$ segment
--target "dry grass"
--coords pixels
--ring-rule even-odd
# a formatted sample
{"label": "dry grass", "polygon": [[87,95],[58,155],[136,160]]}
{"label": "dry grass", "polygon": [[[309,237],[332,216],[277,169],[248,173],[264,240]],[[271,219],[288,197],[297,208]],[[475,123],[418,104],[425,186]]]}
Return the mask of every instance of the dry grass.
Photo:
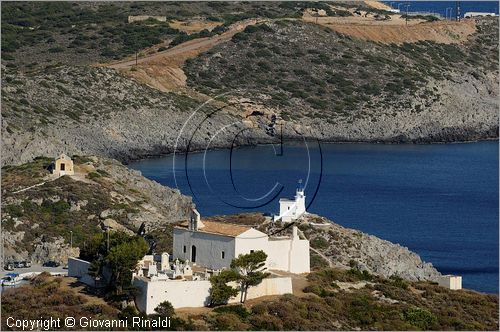
{"label": "dry grass", "polygon": [[220,222],[235,224],[249,226],[258,226],[265,222],[265,217],[260,213],[244,213],[246,214],[228,215],[224,215],[204,218],[209,221]]}
{"label": "dry grass", "polygon": [[[116,318],[118,314],[118,310],[105,302],[100,298],[85,293],[81,285],[75,283],[77,279],[71,278],[67,278],[53,277],[45,273],[35,278],[30,285],[19,287],[15,289],[6,290],[2,295],[2,299],[1,308],[3,317],[12,317],[15,319],[39,319],[42,317],[64,318],[69,316],[73,317],[77,320],[82,317],[91,317],[95,319],[107,319]],[[3,331],[7,328],[3,319],[2,324]]]}
{"label": "dry grass", "polygon": [[448,21],[425,22],[421,20],[415,19],[409,20],[408,25],[401,15],[390,15],[391,20],[376,20],[373,16],[367,17],[359,16],[337,17],[315,17],[305,12],[302,19],[307,22],[316,23],[346,35],[365,40],[389,44],[393,43],[398,44],[422,41],[433,41],[439,43],[449,44],[465,42],[476,30],[476,28],[474,20],[464,20],[460,22]]}
{"label": "dry grass", "polygon": [[201,31],[205,29],[211,31],[216,27],[222,25],[222,22],[209,21],[204,19],[190,19],[188,20],[182,20],[184,21],[174,20],[169,23],[170,27],[180,30],[189,34],[194,33]]}

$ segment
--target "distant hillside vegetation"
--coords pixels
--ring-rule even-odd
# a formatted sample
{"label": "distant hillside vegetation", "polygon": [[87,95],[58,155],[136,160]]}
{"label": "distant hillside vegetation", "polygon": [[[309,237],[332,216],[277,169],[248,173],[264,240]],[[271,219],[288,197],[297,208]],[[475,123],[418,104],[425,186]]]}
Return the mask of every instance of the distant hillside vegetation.
{"label": "distant hillside vegetation", "polygon": [[[322,9],[331,21],[355,18],[354,11],[360,8],[383,13],[359,3],[267,2],[155,2],[99,3],[9,2],[2,5],[2,165],[24,163],[38,156],[52,156],[64,151],[69,154],[92,154],[121,160],[170,153],[176,149],[203,149],[213,134],[228,124],[238,123],[214,137],[211,147],[229,147],[236,132],[244,129],[235,144],[248,145],[276,140],[271,127],[278,122],[285,138],[299,139],[303,137],[338,142],[442,142],[465,141],[498,137],[498,18],[478,19],[474,33],[464,44],[442,44],[426,41],[390,45],[360,40],[302,20],[302,13]],[[168,79],[169,66],[158,59],[156,66],[136,68],[131,66],[122,71],[88,65],[130,56],[136,52],[156,53],[194,38],[220,33],[232,24],[249,18],[259,18],[260,24],[250,25],[233,37],[186,62],[183,68],[175,67],[174,73],[182,82],[187,75],[187,85],[174,92],[161,92],[129,77],[128,73],[158,72],[148,78]],[[192,140],[176,139],[190,113],[210,98],[223,93],[223,97],[208,105],[189,121],[192,126],[201,125]],[[199,31],[189,35],[170,26],[171,19],[178,28],[188,21],[217,22],[218,31]],[[127,23],[128,15],[166,15],[167,22],[150,21]],[[205,115],[216,110],[210,121],[203,121]]]}
{"label": "distant hillside vegetation", "polygon": [[[198,90],[211,95],[229,91],[229,95],[245,96],[280,110],[283,119],[318,118],[334,123],[342,119],[351,119],[361,117],[373,117],[375,122],[380,110],[389,110],[393,112],[418,113],[440,101],[439,87],[433,87],[429,82],[458,82],[473,79],[480,81],[489,81],[498,71],[498,20],[484,21],[479,27],[479,32],[468,42],[463,45],[423,42],[386,45],[355,39],[314,24],[287,20],[247,27],[244,32],[236,34],[231,42],[219,46],[187,63],[184,69],[188,76],[188,84]],[[496,95],[496,90],[488,93]]]}
{"label": "distant hillside vegetation", "polygon": [[[193,38],[206,36],[221,32],[229,25],[237,21],[252,17],[300,17],[299,9],[304,6],[283,6],[278,2],[164,2],[2,2],[2,60],[8,67],[30,71],[50,65],[61,64],[82,65],[122,58],[154,45],[166,42],[164,46],[173,45]],[[168,21],[190,19],[194,17],[203,18],[210,21],[222,22],[222,26],[212,32],[203,31],[189,35],[171,27]],[[128,15],[158,15],[167,17],[167,22],[160,22],[152,20],[140,22],[128,23]]]}

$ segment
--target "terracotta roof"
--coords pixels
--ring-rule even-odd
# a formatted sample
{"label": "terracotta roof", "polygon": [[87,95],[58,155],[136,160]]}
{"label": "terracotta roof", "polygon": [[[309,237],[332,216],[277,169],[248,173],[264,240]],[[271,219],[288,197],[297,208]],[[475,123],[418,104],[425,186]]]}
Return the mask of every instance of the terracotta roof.
{"label": "terracotta roof", "polygon": [[[199,232],[235,237],[251,229],[251,226],[240,225],[222,222],[218,222],[206,220],[201,220],[204,226],[204,227],[198,229]],[[187,221],[180,224],[177,228],[187,229],[189,224]]]}

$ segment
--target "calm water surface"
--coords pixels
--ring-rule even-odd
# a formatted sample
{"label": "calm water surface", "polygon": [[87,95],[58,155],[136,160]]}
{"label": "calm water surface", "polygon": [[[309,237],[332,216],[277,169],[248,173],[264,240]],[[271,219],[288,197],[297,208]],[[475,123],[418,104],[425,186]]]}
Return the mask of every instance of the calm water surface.
{"label": "calm water surface", "polygon": [[[406,5],[408,5],[408,12],[417,12],[424,13],[424,12],[440,14],[443,18],[448,17],[456,18],[457,1],[382,1],[386,4],[396,9],[400,9],[403,14],[406,10]],[[499,14],[499,2],[494,0],[488,1],[478,1],[474,0],[472,1],[460,1],[460,16],[463,17],[466,12],[484,12]]]}
{"label": "calm water surface", "polygon": [[[403,245],[420,254],[424,260],[432,262],[441,272],[463,275],[463,287],[486,292],[498,293],[498,219],[499,215],[498,176],[498,141],[462,144],[424,145],[321,144],[321,153],[317,143],[309,142],[309,154],[305,144],[293,143],[285,144],[283,156],[276,156],[272,145],[236,149],[216,151],[177,156],[173,167],[173,156],[134,162],[130,167],[141,171],[144,176],[171,187],[178,187],[184,194],[193,196],[202,215],[230,214],[251,211],[278,213],[278,197],[293,196],[298,178],[302,179],[306,186],[308,210],[327,217],[344,226],[357,229]],[[318,183],[319,189],[313,201]]]}

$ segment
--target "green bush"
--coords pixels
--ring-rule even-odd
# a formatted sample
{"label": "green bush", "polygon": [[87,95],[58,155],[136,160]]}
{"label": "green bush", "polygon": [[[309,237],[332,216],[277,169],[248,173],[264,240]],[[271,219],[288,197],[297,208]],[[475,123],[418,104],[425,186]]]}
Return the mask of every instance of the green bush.
{"label": "green bush", "polygon": [[389,284],[395,287],[403,289],[408,289],[408,282],[406,282],[403,278],[394,275],[389,278]]}
{"label": "green bush", "polygon": [[243,319],[247,318],[250,314],[250,313],[244,306],[240,305],[228,305],[224,306],[218,307],[214,309],[214,312],[221,313],[232,313]]}
{"label": "green bush", "polygon": [[320,249],[325,249],[329,247],[329,242],[323,237],[321,236],[317,236],[311,240],[311,245],[313,248]]}
{"label": "green bush", "polygon": [[97,172],[91,172],[89,173],[88,173],[86,177],[89,179],[94,180],[101,177],[101,176],[102,175]]}
{"label": "green bush", "polygon": [[348,271],[348,275],[350,275],[355,280],[361,281],[362,280],[369,281],[373,280],[373,276],[367,271],[366,270],[360,271],[360,270],[356,268],[352,268]]}
{"label": "green bush", "polygon": [[65,212],[69,211],[70,207],[71,207],[69,203],[65,201],[61,200],[58,201],[53,203],[50,201],[43,201],[42,206],[42,210],[43,212],[47,212],[55,215],[59,215]]}
{"label": "green bush", "polygon": [[51,47],[53,48],[49,48],[48,51],[50,53],[59,53],[64,51],[65,50],[61,47]]}
{"label": "green bush", "polygon": [[404,320],[416,327],[422,330],[428,330],[433,328],[437,322],[437,317],[428,310],[416,307],[406,310],[403,314]]}

